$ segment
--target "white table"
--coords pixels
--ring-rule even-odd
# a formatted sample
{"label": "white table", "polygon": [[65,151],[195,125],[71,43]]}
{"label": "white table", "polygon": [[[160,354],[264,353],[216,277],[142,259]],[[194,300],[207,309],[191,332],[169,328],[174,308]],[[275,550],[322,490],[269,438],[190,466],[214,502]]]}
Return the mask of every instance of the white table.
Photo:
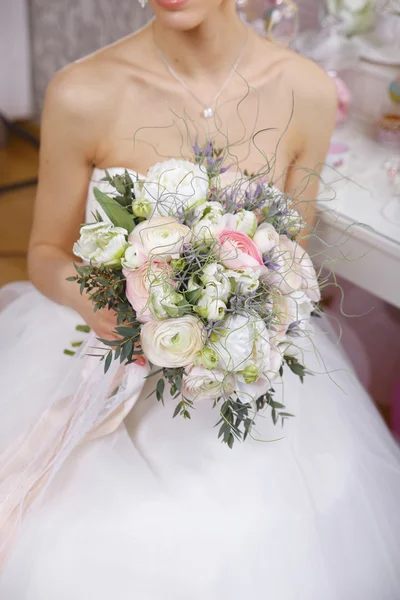
{"label": "white table", "polygon": [[361,123],[354,123],[336,132],[334,139],[347,142],[351,149],[343,167],[339,167],[337,173],[330,167],[325,168],[322,175],[324,182],[321,186],[320,197],[318,202],[320,211],[318,228],[321,241],[314,240],[309,246],[315,262],[323,264],[325,260],[335,273],[395,306],[400,308],[400,197],[395,197],[383,166],[385,159],[394,153],[394,149],[385,148],[371,139]]}

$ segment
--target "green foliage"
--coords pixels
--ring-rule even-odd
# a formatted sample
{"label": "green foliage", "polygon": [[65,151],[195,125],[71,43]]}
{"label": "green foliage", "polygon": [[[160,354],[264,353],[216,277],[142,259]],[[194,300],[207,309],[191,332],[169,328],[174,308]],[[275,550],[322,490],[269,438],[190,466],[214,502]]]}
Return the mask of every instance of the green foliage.
{"label": "green foliage", "polygon": [[312,373],[306,369],[306,367],[299,362],[294,356],[290,355],[284,355],[284,361],[288,366],[293,373],[299,377],[301,382],[303,384],[305,375],[312,375]]}
{"label": "green foliage", "polygon": [[[116,312],[118,325],[114,333],[119,336],[118,340],[99,339],[104,345],[110,349],[102,358],[105,363],[105,371],[109,370],[112,360],[119,359],[121,363],[125,362],[130,363],[142,354],[140,347],[140,324],[136,319],[136,314],[125,295],[125,279],[120,270],[111,267],[87,265],[82,266],[76,265],[77,275],[68,279],[79,284],[81,294],[87,293],[94,306],[94,311],[102,309],[112,310]],[[78,326],[76,330],[87,333],[91,330],[89,326]]]}
{"label": "green foliage", "polygon": [[129,232],[130,234],[135,226],[135,220],[131,213],[115,199],[108,195],[101,192],[98,188],[94,188],[93,192],[96,199],[114,226],[123,228]]}
{"label": "green foliage", "polygon": [[229,448],[232,448],[235,440],[245,440],[248,435],[251,431],[254,419],[249,416],[249,412],[253,409],[249,403],[243,403],[239,400],[231,397],[225,399],[221,399],[222,405],[220,409],[220,413],[221,417],[215,426],[220,426],[218,438],[221,438],[222,442],[227,444]]}
{"label": "green foliage", "polygon": [[103,179],[106,181],[116,190],[117,194],[114,198],[120,205],[127,208],[131,207],[132,202],[135,198],[134,189],[134,184],[132,178],[126,169],[123,175],[119,175],[111,176],[106,169],[106,177]]}

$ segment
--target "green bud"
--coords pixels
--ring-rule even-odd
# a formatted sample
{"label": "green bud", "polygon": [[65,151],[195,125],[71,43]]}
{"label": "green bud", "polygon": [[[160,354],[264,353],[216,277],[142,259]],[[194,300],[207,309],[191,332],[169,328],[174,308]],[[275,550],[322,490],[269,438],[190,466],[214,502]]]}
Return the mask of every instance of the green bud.
{"label": "green bud", "polygon": [[185,260],[182,258],[178,258],[180,259],[172,259],[171,262],[171,266],[174,271],[178,272],[182,271],[185,265]]}
{"label": "green bud", "polygon": [[195,355],[195,364],[198,366],[203,366],[208,369],[215,369],[218,365],[218,355],[215,350],[210,347],[205,347]]}
{"label": "green bud", "polygon": [[245,369],[239,372],[242,376],[246,384],[251,384],[255,382],[259,377],[259,372],[258,368],[254,365],[248,365]]}
{"label": "green bud", "polygon": [[138,198],[132,201],[132,209],[133,213],[136,217],[143,218],[148,218],[150,215],[151,211],[151,207],[149,202],[145,199]]}

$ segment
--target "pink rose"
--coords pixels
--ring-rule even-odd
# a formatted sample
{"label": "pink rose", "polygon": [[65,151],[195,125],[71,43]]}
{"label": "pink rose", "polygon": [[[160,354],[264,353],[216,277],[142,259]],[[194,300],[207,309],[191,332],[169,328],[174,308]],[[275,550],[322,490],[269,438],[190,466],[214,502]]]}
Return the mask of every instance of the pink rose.
{"label": "pink rose", "polygon": [[138,321],[143,322],[149,321],[153,316],[148,306],[151,287],[162,279],[162,277],[168,277],[171,271],[170,266],[166,263],[154,261],[150,263],[148,262],[139,268],[134,270],[123,269],[123,273],[126,278],[126,293],[128,300],[136,312]]}
{"label": "pink rose", "polygon": [[235,270],[245,269],[247,267],[257,268],[263,265],[262,257],[260,252],[255,243],[246,234],[236,231],[224,230],[218,234],[217,239],[220,245],[219,252],[219,257],[223,265],[228,268]]}

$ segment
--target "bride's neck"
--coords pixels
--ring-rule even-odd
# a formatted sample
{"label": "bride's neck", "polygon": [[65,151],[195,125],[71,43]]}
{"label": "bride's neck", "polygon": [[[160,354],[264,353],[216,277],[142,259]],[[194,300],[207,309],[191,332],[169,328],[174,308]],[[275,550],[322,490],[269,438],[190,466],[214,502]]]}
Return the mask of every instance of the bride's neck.
{"label": "bride's neck", "polygon": [[197,27],[188,31],[178,31],[163,27],[162,23],[155,21],[153,30],[155,41],[173,68],[190,76],[196,73],[207,72],[216,72],[225,70],[231,66],[246,41],[247,32],[245,27],[236,14],[234,3],[229,3],[223,8],[219,8]]}

